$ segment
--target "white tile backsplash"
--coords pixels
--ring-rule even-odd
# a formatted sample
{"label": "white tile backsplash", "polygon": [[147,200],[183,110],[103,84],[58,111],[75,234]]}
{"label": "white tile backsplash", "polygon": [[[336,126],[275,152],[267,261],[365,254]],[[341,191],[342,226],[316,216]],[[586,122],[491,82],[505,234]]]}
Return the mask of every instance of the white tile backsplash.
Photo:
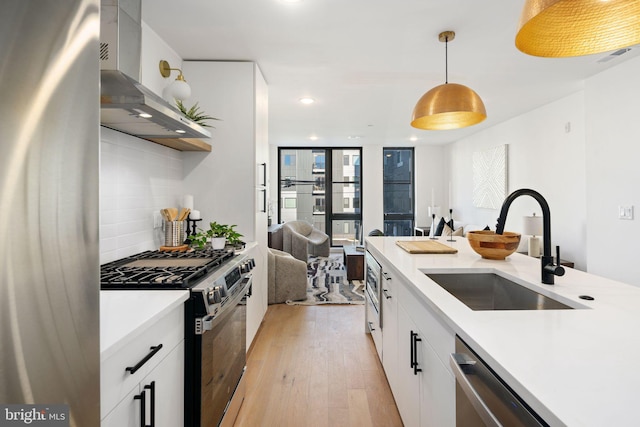
{"label": "white tile backsplash", "polygon": [[180,207],[183,195],[183,157],[181,152],[154,143],[101,127],[100,162],[100,263],[106,263],[147,250],[155,250],[164,243],[164,235],[162,229],[153,229],[153,214],[164,207]]}

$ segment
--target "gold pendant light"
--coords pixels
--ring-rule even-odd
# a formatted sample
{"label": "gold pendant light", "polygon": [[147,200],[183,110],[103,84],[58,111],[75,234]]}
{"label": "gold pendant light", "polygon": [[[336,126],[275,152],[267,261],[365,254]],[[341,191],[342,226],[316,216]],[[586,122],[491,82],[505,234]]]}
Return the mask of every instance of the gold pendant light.
{"label": "gold pendant light", "polygon": [[631,46],[640,43],[640,1],[636,0],[526,0],[521,16],[519,28],[515,42],[517,48],[527,54],[543,57],[572,57],[604,52]]}
{"label": "gold pendant light", "polygon": [[447,130],[461,128],[477,124],[486,119],[486,110],[481,98],[471,89],[461,84],[448,83],[448,42],[453,40],[455,36],[454,31],[446,31],[439,34],[439,41],[445,42],[445,65],[446,75],[445,84],[435,87],[424,94],[417,103],[414,109],[411,124],[415,128],[430,130]]}

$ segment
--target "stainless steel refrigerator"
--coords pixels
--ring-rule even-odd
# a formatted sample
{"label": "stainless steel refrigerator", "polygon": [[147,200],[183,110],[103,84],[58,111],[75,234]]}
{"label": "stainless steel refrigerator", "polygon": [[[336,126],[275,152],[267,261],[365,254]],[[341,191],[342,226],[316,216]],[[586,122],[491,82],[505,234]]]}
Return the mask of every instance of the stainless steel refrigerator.
{"label": "stainless steel refrigerator", "polygon": [[[99,252],[98,229],[99,123],[99,0],[3,0],[0,16],[0,406],[13,408],[32,404],[68,407],[67,426],[99,426]],[[9,412],[0,409],[0,420]]]}

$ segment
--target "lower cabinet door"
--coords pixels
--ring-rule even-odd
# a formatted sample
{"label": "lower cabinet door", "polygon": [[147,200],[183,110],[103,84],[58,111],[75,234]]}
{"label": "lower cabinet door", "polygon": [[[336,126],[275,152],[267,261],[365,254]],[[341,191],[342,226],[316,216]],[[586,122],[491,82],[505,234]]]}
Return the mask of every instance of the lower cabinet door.
{"label": "lower cabinet door", "polygon": [[442,364],[436,353],[427,341],[423,340],[418,347],[419,357],[422,371],[420,377],[420,425],[424,427],[455,427],[455,378]]}
{"label": "lower cabinet door", "polygon": [[[181,341],[120,403],[102,420],[101,427],[142,427],[146,426],[163,427],[171,427],[182,426],[184,422],[184,341]],[[144,407],[144,416],[141,414]]]}
{"label": "lower cabinet door", "polygon": [[[155,427],[169,427],[182,426],[184,423],[184,340],[167,355],[167,357],[143,380],[141,388],[153,384],[155,392],[155,423],[150,423]],[[147,413],[151,414],[150,407]],[[151,418],[148,418],[148,424]]]}
{"label": "lower cabinet door", "polygon": [[[414,344],[415,336],[411,334],[417,332],[417,327],[400,304],[397,305],[398,333],[398,362],[396,374],[396,382],[397,386],[394,395],[403,423],[405,427],[416,427],[420,425],[420,379],[421,371],[416,373],[412,362],[416,360],[414,349]],[[420,354],[417,361],[420,365]]]}

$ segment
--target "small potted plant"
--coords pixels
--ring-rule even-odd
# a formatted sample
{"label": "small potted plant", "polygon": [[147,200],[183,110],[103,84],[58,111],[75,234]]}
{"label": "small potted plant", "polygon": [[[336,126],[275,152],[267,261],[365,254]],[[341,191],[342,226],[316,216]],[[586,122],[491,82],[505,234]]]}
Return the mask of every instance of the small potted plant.
{"label": "small potted plant", "polygon": [[224,249],[226,244],[227,238],[230,228],[228,225],[220,224],[214,221],[210,223],[210,228],[208,232],[211,238],[211,245],[212,249]]}

